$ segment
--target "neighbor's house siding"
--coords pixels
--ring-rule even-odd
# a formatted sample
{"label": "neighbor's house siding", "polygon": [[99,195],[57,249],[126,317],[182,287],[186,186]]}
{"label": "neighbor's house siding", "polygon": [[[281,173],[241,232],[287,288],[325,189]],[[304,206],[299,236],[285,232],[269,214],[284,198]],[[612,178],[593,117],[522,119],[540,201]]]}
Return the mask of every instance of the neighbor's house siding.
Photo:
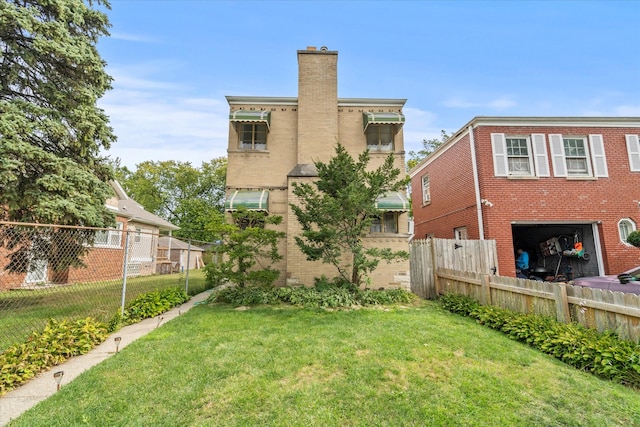
{"label": "neighbor's house siding", "polygon": [[[521,120],[532,125],[511,125],[515,118],[500,122],[502,118],[476,118],[454,135],[451,141],[411,171],[414,220],[416,237],[423,238],[428,234],[444,238],[452,238],[452,229],[463,224],[468,224],[469,238],[480,239],[477,213],[478,205],[475,193],[471,162],[469,125],[472,129],[477,162],[479,198],[487,200],[492,206],[480,205],[483,221],[484,239],[496,239],[500,272],[504,275],[515,275],[514,243],[512,237],[512,223],[584,223],[591,222],[597,225],[600,240],[602,260],[606,274],[613,274],[640,264],[640,251],[621,242],[618,229],[619,219],[628,218],[640,225],[640,192],[640,172],[631,170],[625,135],[640,133],[640,119],[571,118],[564,121],[577,123],[553,126],[555,118],[525,118]],[[513,177],[495,176],[491,136],[495,133],[514,135],[544,134],[547,147],[549,176],[535,177]],[[555,176],[549,145],[549,135],[555,134],[574,136],[601,135],[605,152],[608,177],[572,178]],[[421,176],[426,173],[430,176],[431,203],[423,206],[421,199]],[[598,125],[604,121],[610,122],[605,126]]]}

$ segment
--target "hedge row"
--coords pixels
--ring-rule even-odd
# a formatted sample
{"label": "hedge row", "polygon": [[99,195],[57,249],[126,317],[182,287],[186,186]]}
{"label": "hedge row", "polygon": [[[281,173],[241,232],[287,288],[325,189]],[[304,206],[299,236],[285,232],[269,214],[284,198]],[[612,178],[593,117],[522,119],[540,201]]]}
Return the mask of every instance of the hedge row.
{"label": "hedge row", "polygon": [[360,290],[343,287],[330,287],[321,289],[302,287],[256,288],[229,287],[213,292],[207,301],[214,302],[228,303],[238,306],[266,305],[289,304],[299,306],[315,308],[340,308],[356,306],[384,305],[396,303],[410,303],[415,299],[415,295],[402,289],[384,290]]}
{"label": "hedge row", "polygon": [[537,315],[527,315],[492,306],[483,306],[471,298],[461,295],[450,294],[441,297],[442,304],[449,311],[476,319],[478,323],[503,332],[513,339],[523,342],[572,366],[602,378],[611,380],[640,390],[640,345],[619,338],[612,332],[599,333],[598,331],[574,323],[568,324],[560,323],[551,318]]}

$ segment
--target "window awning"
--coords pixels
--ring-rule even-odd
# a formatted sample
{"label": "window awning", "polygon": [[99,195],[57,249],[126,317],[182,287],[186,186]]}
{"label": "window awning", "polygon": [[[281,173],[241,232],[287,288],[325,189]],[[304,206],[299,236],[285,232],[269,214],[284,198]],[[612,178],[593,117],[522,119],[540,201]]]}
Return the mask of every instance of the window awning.
{"label": "window awning", "polygon": [[241,110],[237,110],[230,113],[229,118],[230,122],[261,122],[266,124],[268,129],[270,128],[270,111],[255,111]]}
{"label": "window awning", "polygon": [[242,190],[235,190],[225,202],[225,210],[230,211],[234,211],[241,207],[251,210],[268,211],[268,201],[269,191],[265,190],[252,191]]}
{"label": "window awning", "polygon": [[405,122],[405,117],[402,113],[396,112],[363,112],[363,127],[366,132],[368,125],[372,124],[381,125],[403,125]]}
{"label": "window awning", "polygon": [[409,202],[404,194],[400,192],[389,192],[379,197],[376,202],[375,207],[379,210],[384,211],[388,211],[405,212],[409,210]]}

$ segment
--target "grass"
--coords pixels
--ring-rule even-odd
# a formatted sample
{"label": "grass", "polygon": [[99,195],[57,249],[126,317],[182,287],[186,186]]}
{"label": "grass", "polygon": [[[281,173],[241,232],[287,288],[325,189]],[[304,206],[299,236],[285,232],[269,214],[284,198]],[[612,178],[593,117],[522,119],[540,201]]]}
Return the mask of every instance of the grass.
{"label": "grass", "polygon": [[[59,320],[92,317],[107,323],[118,311],[121,305],[122,291],[122,280],[104,282],[84,283],[32,290],[17,290],[0,293],[0,352],[13,344],[24,342],[33,331],[42,329],[51,317]],[[170,287],[185,286],[185,274],[172,274],[137,277],[128,279],[126,301],[130,301],[140,294]],[[193,295],[205,291],[205,282],[203,270],[190,270],[189,275],[189,294]]]}
{"label": "grass", "polygon": [[424,302],[418,306],[340,311],[324,311],[285,307],[238,310],[226,305],[199,305],[144,337],[81,376],[10,424],[10,426],[74,426],[78,425],[165,426],[475,426],[536,425],[553,426],[640,426],[640,393],[578,371],[477,323],[444,311],[436,303]]}

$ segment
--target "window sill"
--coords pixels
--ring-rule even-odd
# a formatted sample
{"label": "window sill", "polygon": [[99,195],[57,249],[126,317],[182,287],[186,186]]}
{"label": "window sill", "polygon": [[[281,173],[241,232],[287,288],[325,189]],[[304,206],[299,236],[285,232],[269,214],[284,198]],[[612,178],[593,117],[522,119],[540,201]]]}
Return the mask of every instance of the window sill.
{"label": "window sill", "polygon": [[567,176],[566,178],[567,180],[578,181],[595,181],[599,179],[597,177],[589,176]]}
{"label": "window sill", "polygon": [[541,178],[540,177],[532,175],[508,175],[507,178],[511,180],[538,180]]}
{"label": "window sill", "polygon": [[269,154],[269,150],[264,150],[244,149],[228,149],[228,153],[239,153],[258,154]]}

